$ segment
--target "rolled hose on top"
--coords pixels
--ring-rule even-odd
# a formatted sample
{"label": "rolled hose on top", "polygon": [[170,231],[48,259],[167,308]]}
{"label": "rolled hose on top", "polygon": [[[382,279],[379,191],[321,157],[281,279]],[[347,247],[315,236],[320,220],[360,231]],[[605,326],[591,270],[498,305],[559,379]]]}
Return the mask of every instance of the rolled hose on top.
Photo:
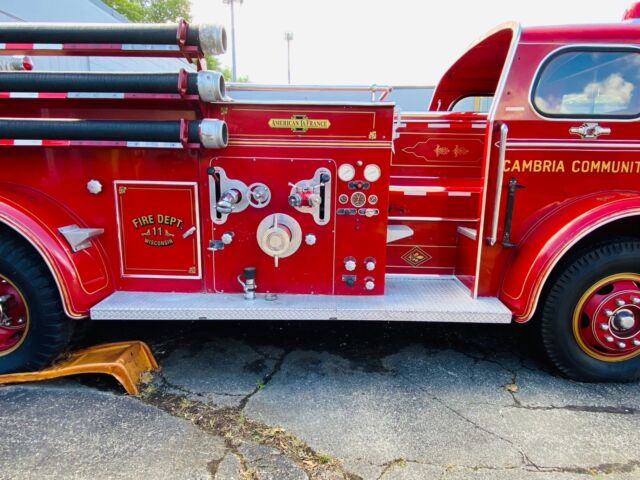
{"label": "rolled hose on top", "polygon": [[[179,28],[178,24],[160,24],[110,23],[106,24],[94,23],[81,24],[49,23],[1,23],[0,28],[0,43],[43,44],[67,43],[76,44],[128,44],[151,45],[176,45]],[[218,55],[226,52],[227,42],[226,32],[223,26],[208,24],[195,24],[188,26],[186,37],[186,45],[199,47],[206,54]]]}
{"label": "rolled hose on top", "polygon": [[[0,92],[80,92],[103,93],[138,93],[157,94],[178,93],[179,83],[179,73],[107,73],[85,72],[12,72],[0,72]],[[187,73],[186,84],[186,93],[200,96],[201,100],[209,102],[223,101],[226,95],[226,89],[224,77],[219,72],[209,71]]]}
{"label": "rolled hose on top", "polygon": [[[20,140],[55,140],[100,141],[155,142],[181,143],[180,132],[180,121],[149,121],[127,120],[46,120],[24,119],[0,119],[0,138]],[[223,148],[227,146],[228,140],[228,132],[226,124],[223,120],[213,119],[188,121],[188,143],[198,143],[207,148]]]}

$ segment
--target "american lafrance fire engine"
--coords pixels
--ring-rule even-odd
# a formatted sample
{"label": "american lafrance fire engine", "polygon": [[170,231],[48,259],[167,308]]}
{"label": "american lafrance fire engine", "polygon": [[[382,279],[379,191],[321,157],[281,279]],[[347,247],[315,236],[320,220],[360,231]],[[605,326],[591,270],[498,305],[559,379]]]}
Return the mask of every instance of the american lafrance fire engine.
{"label": "american lafrance fire engine", "polygon": [[[551,360],[570,378],[592,381],[626,381],[640,377],[640,157],[640,52],[638,48],[640,5],[635,4],[618,24],[527,28],[508,22],[485,35],[452,65],[437,85],[427,113],[394,112],[393,104],[379,100],[366,103],[232,100],[220,75],[205,69],[203,54],[224,52],[226,40],[223,28],[204,25],[106,25],[5,24],[0,27],[0,47],[6,55],[87,55],[181,57],[197,61],[198,71],[166,74],[0,71],[0,373],[42,368],[64,351],[77,320],[358,320],[481,323],[535,322]],[[494,99],[489,113],[454,111],[470,96]]]}

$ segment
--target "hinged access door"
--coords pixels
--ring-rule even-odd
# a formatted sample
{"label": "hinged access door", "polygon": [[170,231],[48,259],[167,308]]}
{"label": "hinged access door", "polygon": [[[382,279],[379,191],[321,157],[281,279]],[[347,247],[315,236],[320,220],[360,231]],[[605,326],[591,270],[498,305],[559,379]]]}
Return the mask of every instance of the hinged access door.
{"label": "hinged access door", "polygon": [[126,277],[153,278],[201,278],[200,234],[198,200],[198,188],[196,182],[172,182],[114,181],[117,212],[121,274]]}

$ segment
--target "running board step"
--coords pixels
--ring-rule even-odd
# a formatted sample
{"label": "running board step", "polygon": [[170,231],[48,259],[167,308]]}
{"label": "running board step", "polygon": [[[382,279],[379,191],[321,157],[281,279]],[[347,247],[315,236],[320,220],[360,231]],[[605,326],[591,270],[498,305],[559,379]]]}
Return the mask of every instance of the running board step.
{"label": "running board step", "polygon": [[385,296],[278,295],[276,300],[268,301],[263,294],[258,294],[256,300],[245,300],[241,294],[116,292],[92,308],[90,313],[93,320],[330,320],[477,323],[511,323],[512,314],[497,298],[485,297],[473,300],[467,291],[455,279],[414,279],[404,278],[387,278]]}

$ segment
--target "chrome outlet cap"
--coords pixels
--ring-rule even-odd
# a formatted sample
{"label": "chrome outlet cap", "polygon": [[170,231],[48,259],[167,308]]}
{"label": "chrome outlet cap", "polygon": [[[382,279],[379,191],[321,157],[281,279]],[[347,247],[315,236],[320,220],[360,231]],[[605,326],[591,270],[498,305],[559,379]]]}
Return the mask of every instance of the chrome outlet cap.
{"label": "chrome outlet cap", "polygon": [[220,55],[225,53],[227,49],[227,36],[225,28],[221,25],[209,24],[200,24],[198,27],[198,34],[200,43],[200,47],[205,54],[216,55]]}
{"label": "chrome outlet cap", "polygon": [[199,134],[202,145],[207,148],[225,148],[228,144],[228,128],[226,123],[224,120],[214,119],[205,119],[201,121]]}
{"label": "chrome outlet cap", "polygon": [[197,86],[200,99],[205,102],[217,102],[224,101],[226,94],[226,83],[224,77],[221,73],[207,70],[204,70],[197,73]]}

